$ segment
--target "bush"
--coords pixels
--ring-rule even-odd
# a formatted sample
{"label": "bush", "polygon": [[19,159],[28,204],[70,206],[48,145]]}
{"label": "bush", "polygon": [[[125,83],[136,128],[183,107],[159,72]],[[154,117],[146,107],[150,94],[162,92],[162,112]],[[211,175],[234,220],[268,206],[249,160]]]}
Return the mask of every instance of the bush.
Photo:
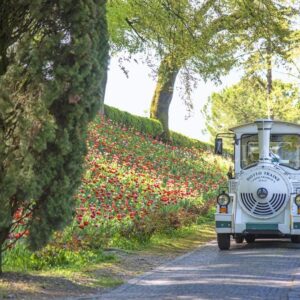
{"label": "bush", "polygon": [[104,112],[105,112],[105,116],[110,119],[115,123],[125,126],[130,129],[133,129],[142,133],[149,135],[154,138],[160,136],[158,135],[162,134],[163,130],[162,126],[160,122],[154,119],[144,118],[146,117],[135,116],[127,112],[121,111],[116,108],[105,105]]}
{"label": "bush", "polygon": [[[124,111],[122,111],[116,108],[105,105],[105,116],[115,123],[120,124],[127,127],[135,130],[155,138],[159,137],[163,133],[163,129],[161,123],[157,120],[144,117],[136,116]],[[176,132],[171,131],[170,133],[172,142],[173,145],[178,146],[185,147],[189,148],[194,147],[199,149],[212,151],[214,147],[210,144],[194,139],[188,137]]]}
{"label": "bush", "polygon": [[190,138],[179,133],[171,131],[171,135],[172,143],[177,146],[187,147],[190,148],[194,147],[200,149],[211,151],[213,151],[213,146],[210,144],[205,142]]}
{"label": "bush", "polygon": [[160,209],[149,212],[143,219],[135,219],[130,223],[122,227],[120,231],[120,236],[126,238],[137,241],[141,243],[145,243],[149,242],[153,234],[158,233],[169,233],[173,231],[183,227],[188,226],[196,222],[199,216],[207,213],[212,203],[211,201],[204,202],[202,198],[198,198],[200,199],[192,201],[187,200],[183,200],[175,205],[162,206]]}

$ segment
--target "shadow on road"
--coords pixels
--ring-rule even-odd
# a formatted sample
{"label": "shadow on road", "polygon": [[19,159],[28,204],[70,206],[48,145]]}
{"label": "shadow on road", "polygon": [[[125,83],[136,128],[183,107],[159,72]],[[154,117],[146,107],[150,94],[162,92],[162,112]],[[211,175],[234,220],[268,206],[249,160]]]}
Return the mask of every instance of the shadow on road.
{"label": "shadow on road", "polygon": [[257,239],[254,243],[250,243],[248,244],[245,242],[241,244],[237,244],[233,241],[231,241],[232,243],[233,248],[230,250],[248,249],[267,248],[272,248],[276,249],[280,248],[289,249],[300,249],[300,244],[294,243],[291,242],[290,239]]}
{"label": "shadow on road", "polygon": [[300,263],[300,245],[291,243],[287,238],[286,240],[262,240],[249,244],[236,244],[233,240],[232,247],[229,251],[219,251],[215,242],[190,254],[175,260],[171,263],[157,269],[153,272],[130,282],[112,293],[105,295],[102,299],[225,299],[300,299],[300,288],[298,282]]}

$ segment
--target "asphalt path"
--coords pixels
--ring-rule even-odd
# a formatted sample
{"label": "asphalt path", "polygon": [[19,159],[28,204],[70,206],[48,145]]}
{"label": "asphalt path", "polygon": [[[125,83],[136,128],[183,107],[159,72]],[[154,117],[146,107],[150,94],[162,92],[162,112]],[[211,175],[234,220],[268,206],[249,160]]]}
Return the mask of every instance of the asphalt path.
{"label": "asphalt path", "polygon": [[109,293],[99,296],[89,297],[84,299],[103,300],[154,299],[215,299],[268,299],[272,300],[281,299],[293,300],[300,299],[300,244],[293,244],[288,240],[263,240],[250,244],[236,244],[233,240],[230,251],[219,251],[216,242],[214,241],[192,252],[177,258],[169,263],[132,280]]}

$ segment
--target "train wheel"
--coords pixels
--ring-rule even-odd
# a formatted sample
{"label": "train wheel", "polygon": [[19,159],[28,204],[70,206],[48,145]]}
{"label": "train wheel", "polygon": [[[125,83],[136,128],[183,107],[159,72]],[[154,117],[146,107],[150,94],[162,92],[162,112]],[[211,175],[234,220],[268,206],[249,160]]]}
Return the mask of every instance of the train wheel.
{"label": "train wheel", "polygon": [[249,235],[245,237],[245,239],[247,243],[251,243],[255,242],[255,236],[253,235]]}
{"label": "train wheel", "polygon": [[300,235],[292,235],[291,238],[292,243],[300,243]]}
{"label": "train wheel", "polygon": [[244,237],[240,235],[236,235],[235,237],[235,241],[238,245],[239,244],[243,243],[244,239]]}
{"label": "train wheel", "polygon": [[230,234],[217,234],[217,236],[218,246],[220,250],[228,250],[230,247]]}

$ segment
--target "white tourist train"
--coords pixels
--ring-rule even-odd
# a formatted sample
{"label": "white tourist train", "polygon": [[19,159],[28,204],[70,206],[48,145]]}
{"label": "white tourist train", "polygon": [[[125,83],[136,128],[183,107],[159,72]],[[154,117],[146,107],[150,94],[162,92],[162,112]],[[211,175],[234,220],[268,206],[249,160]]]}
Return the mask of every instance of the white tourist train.
{"label": "white tourist train", "polygon": [[222,154],[223,143],[222,138],[230,136],[234,138],[234,173],[229,172],[229,185],[221,189],[217,201],[217,210],[215,216],[218,245],[221,250],[226,250],[230,248],[230,236],[234,238],[237,243],[242,243],[245,239],[248,244],[259,238],[290,238],[293,243],[300,243],[300,125],[286,122],[265,119],[232,128],[230,134],[219,134],[216,139],[215,150],[216,154]]}

